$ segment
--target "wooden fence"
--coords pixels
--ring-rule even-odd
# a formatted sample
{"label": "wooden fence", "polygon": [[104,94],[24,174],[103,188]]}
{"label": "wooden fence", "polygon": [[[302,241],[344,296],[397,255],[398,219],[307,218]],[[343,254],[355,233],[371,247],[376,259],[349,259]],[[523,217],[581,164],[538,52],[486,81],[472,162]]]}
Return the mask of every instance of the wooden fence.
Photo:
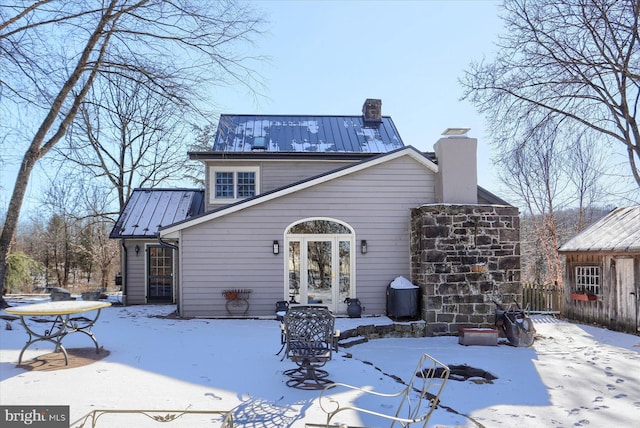
{"label": "wooden fence", "polygon": [[550,284],[536,284],[522,283],[522,307],[528,310],[528,312],[542,314],[546,313],[555,314],[563,313],[564,307],[564,289],[558,285]]}

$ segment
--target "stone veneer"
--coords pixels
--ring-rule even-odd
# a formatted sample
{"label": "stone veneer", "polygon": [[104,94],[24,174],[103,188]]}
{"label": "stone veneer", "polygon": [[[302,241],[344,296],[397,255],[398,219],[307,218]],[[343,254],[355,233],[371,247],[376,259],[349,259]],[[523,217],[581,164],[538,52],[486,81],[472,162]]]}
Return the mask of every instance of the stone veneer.
{"label": "stone veneer", "polygon": [[460,327],[492,327],[494,322],[494,300],[508,304],[515,300],[519,302],[522,292],[520,281],[520,232],[518,208],[509,206],[434,204],[411,210],[411,267],[412,282],[421,287],[421,316],[427,323],[426,336],[457,334]]}

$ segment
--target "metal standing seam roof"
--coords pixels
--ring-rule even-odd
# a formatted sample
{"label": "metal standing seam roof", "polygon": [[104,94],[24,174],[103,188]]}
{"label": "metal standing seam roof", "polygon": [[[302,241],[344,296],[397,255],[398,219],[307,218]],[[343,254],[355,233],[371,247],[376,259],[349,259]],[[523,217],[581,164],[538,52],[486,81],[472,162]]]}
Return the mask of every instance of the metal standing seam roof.
{"label": "metal standing seam roof", "polygon": [[192,217],[201,214],[204,210],[204,191],[197,189],[135,189],[127,201],[119,218],[109,236],[111,238],[142,238],[155,237],[160,227],[169,225]]}
{"label": "metal standing seam roof", "polygon": [[598,251],[603,252],[640,252],[640,206],[632,206],[634,207],[617,208],[562,245],[559,249],[560,252],[578,252],[589,251],[594,252]]}
{"label": "metal standing seam roof", "polygon": [[216,135],[212,149],[215,152],[341,152],[384,153],[403,147],[403,143],[390,116],[384,116],[378,121],[367,121],[361,116],[339,116],[265,115],[235,115],[223,114],[220,118]]}

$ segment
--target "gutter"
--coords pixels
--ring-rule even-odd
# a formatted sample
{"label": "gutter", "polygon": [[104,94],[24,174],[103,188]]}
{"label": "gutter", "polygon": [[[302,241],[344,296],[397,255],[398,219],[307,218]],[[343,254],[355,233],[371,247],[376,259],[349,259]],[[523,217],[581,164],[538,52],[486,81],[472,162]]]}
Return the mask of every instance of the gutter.
{"label": "gutter", "polygon": [[162,239],[158,234],[158,241],[161,247],[169,248],[175,250],[175,251],[179,251],[179,247],[177,245],[171,244],[162,240]]}

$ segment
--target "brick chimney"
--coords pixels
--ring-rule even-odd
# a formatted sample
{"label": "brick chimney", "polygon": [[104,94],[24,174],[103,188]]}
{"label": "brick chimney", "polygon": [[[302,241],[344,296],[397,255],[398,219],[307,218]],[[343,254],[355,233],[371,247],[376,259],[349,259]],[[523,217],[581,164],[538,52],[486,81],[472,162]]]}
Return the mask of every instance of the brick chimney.
{"label": "brick chimney", "polygon": [[444,137],[439,139],[434,146],[438,167],[436,186],[436,202],[440,203],[469,204],[477,204],[477,139],[467,137],[468,128],[449,128],[443,133]]}

